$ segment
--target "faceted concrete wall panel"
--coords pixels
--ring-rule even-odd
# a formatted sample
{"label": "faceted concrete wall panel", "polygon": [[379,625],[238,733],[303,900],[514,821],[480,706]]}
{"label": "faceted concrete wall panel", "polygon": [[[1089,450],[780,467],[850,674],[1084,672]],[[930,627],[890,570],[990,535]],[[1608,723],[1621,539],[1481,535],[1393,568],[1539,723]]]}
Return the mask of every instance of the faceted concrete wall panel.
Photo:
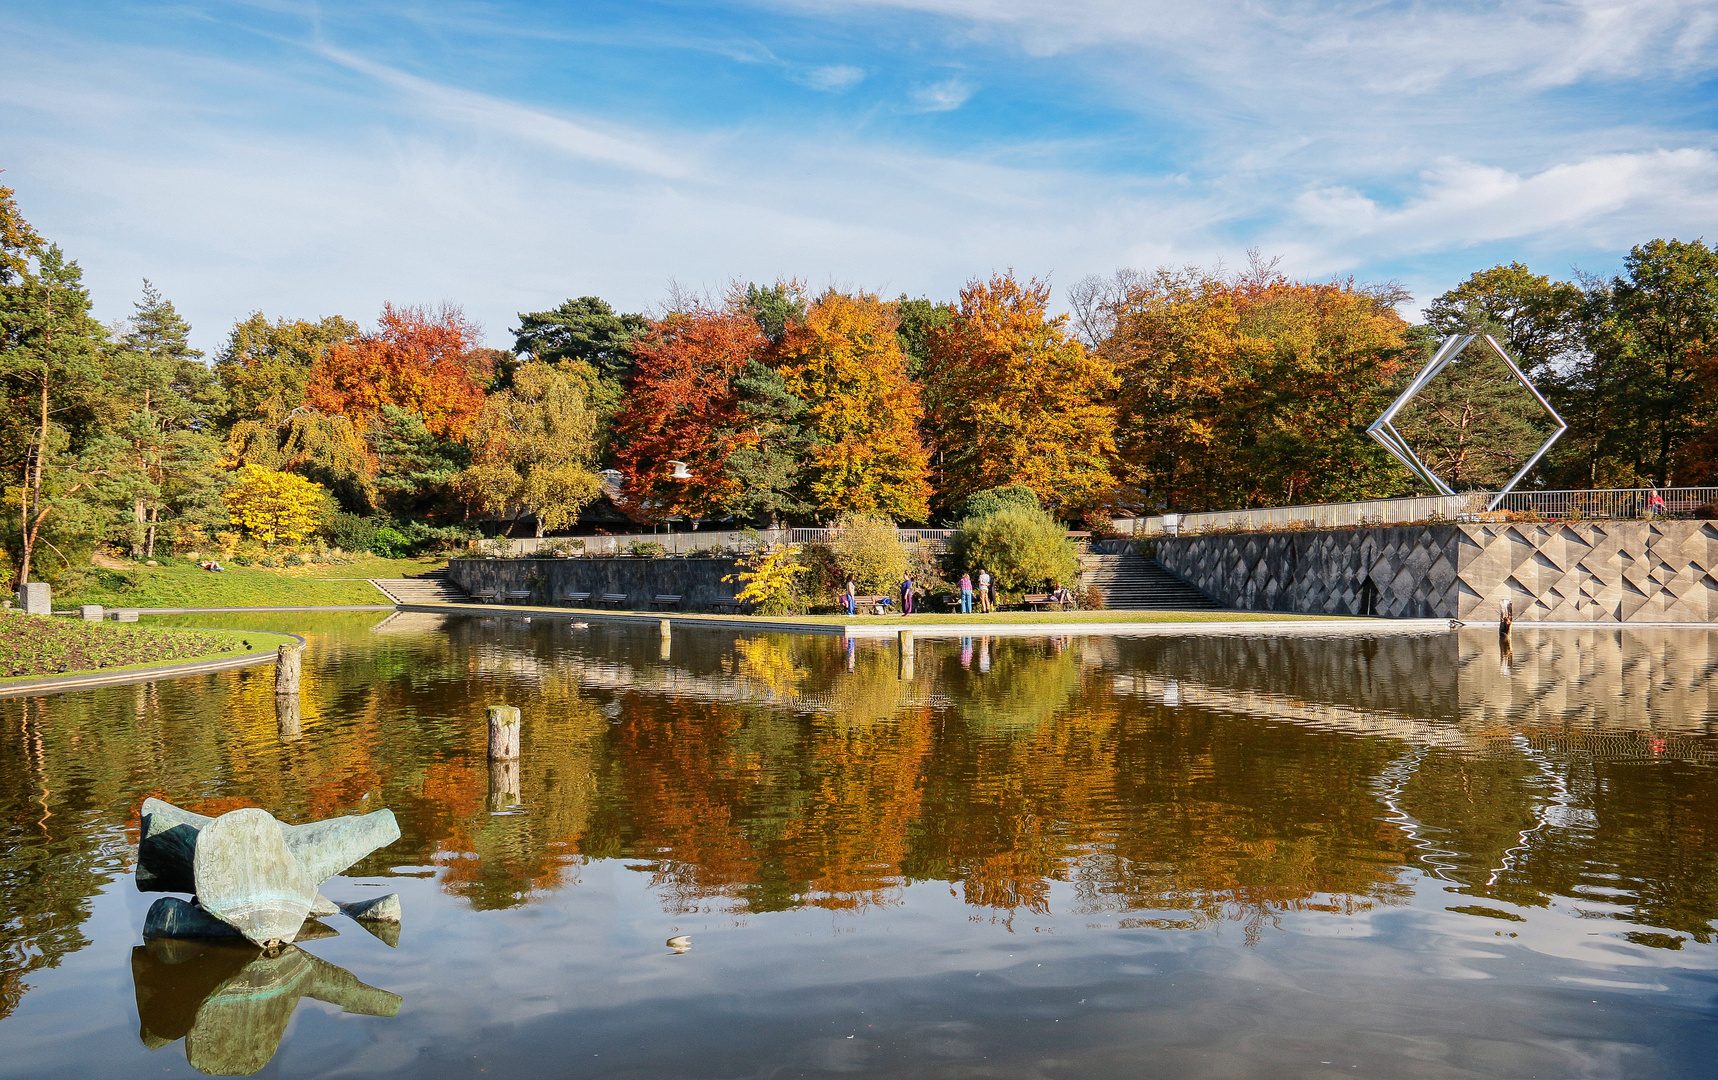
{"label": "faceted concrete wall panel", "polygon": [[1512,599],[1517,620],[1571,622],[1712,622],[1718,615],[1718,528],[1706,521],[1632,522],[1561,524],[1436,525],[1291,533],[1222,534],[1159,539],[1156,556],[1161,564],[1215,598],[1237,608],[1324,614],[1372,614],[1389,617],[1447,617],[1473,621],[1494,619],[1501,599]]}

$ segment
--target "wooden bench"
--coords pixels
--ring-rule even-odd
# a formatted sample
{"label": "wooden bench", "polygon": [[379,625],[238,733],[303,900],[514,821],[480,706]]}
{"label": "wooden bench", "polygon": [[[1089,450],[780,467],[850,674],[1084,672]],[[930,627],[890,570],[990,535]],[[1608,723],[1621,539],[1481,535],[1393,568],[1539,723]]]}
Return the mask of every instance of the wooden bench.
{"label": "wooden bench", "polygon": [[499,599],[500,595],[498,591],[491,589],[485,590],[478,590],[472,593],[473,598],[480,603],[491,603],[495,602]]}
{"label": "wooden bench", "polygon": [[[857,595],[855,599],[855,615],[874,614],[878,604],[887,604],[890,611],[898,611],[898,602],[894,597],[886,595]],[[845,611],[845,594],[839,597],[839,604]]]}
{"label": "wooden bench", "polygon": [[504,595],[507,602],[529,600],[532,594],[530,590],[507,590]]}
{"label": "wooden bench", "polygon": [[588,592],[568,592],[560,594],[558,600],[563,603],[574,605],[579,605],[589,603],[592,594]]}
{"label": "wooden bench", "polygon": [[600,600],[600,604],[618,607],[623,606],[627,600],[627,594],[614,594],[606,593],[601,595]]}
{"label": "wooden bench", "polygon": [[735,597],[722,597],[714,600],[711,605],[716,611],[725,613],[742,614],[745,602]]}
{"label": "wooden bench", "polygon": [[1069,607],[1073,606],[1071,602],[1059,602],[1053,599],[1050,594],[1026,594],[1023,598],[1023,602],[1030,608],[1034,610],[1046,609],[1054,607],[1060,610],[1068,610]]}
{"label": "wooden bench", "polygon": [[661,608],[678,607],[682,600],[682,594],[659,594],[654,596],[651,602],[651,606]]}

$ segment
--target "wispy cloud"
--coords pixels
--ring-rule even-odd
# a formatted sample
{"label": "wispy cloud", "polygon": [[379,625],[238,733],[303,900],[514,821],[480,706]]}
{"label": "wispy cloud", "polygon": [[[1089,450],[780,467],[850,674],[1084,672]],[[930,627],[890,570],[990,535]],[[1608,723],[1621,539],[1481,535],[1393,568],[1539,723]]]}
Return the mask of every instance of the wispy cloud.
{"label": "wispy cloud", "polygon": [[848,90],[856,86],[865,79],[864,69],[849,65],[830,65],[807,69],[795,76],[796,81],[812,89],[827,92],[840,92]]}
{"label": "wispy cloud", "polygon": [[973,95],[974,88],[960,78],[956,77],[914,90],[912,98],[919,112],[943,112],[958,109]]}
{"label": "wispy cloud", "polygon": [[686,163],[654,146],[650,139],[622,129],[601,130],[588,123],[582,123],[488,95],[451,87],[389,67],[348,51],[319,43],[315,50],[330,61],[399,91],[409,101],[443,117],[487,132],[504,134],[570,155],[665,177],[683,176],[690,170]]}

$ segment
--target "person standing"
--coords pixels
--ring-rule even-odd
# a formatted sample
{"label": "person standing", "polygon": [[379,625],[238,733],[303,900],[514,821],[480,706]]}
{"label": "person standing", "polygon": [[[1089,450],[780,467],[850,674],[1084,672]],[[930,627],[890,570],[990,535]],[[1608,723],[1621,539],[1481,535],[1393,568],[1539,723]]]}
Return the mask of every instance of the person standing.
{"label": "person standing", "polygon": [[850,617],[856,614],[856,587],[853,577],[849,575],[846,582],[844,598],[847,613]]}
{"label": "person standing", "polygon": [[1655,485],[1649,491],[1648,514],[1649,519],[1654,518],[1662,518],[1667,516],[1667,510],[1666,503]]}
{"label": "person standing", "polygon": [[959,580],[960,602],[960,613],[972,613],[973,591],[973,584],[969,573],[964,572]]}
{"label": "person standing", "polygon": [[909,573],[904,577],[900,587],[902,603],[902,614],[907,615],[912,614],[914,609],[914,584]]}
{"label": "person standing", "polygon": [[982,611],[986,613],[992,612],[994,607],[994,596],[992,592],[992,580],[987,570],[981,568],[978,576],[979,598]]}

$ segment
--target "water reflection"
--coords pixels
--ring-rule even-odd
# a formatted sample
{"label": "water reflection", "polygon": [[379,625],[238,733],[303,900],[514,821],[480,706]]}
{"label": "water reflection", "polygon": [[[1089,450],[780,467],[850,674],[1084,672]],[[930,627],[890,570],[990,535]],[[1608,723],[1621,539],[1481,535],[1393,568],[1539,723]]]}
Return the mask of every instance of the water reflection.
{"label": "water reflection", "polygon": [[184,1038],[186,1057],[193,1067],[209,1075],[248,1076],[262,1069],[273,1058],[301,997],[310,997],[339,1007],[347,1013],[381,1017],[395,1017],[402,1003],[399,996],[364,984],[351,973],[290,944],[275,952],[264,952],[249,943],[156,939],[132,949],[131,966],[142,1040],[152,1051]]}
{"label": "water reflection", "polygon": [[[891,641],[679,633],[667,654],[655,628],[399,615],[318,618],[305,668],[301,712],[280,715],[266,669],[0,704],[0,906],[0,1010],[15,1008],[33,972],[80,948],[90,897],[125,869],[140,797],[152,793],[203,813],[259,804],[294,822],[386,805],[398,814],[403,840],[352,871],[361,876],[426,875],[469,910],[518,908],[573,888],[592,861],[618,860],[648,881],[662,913],[887,912],[915,882],[944,882],[970,915],[1013,928],[1019,919],[1063,915],[1125,927],[1187,931],[1234,925],[1256,942],[1293,913],[1352,915],[1410,904],[1420,873],[1453,889],[1449,910],[1490,921],[1568,900],[1616,941],[1666,950],[1710,941],[1718,907],[1718,787],[1712,714],[1718,636],[1704,631],[1516,631],[1507,658],[1493,632],[1354,637],[920,638],[909,670]],[[502,701],[525,709],[522,761],[492,768],[485,756],[484,709]]]}

